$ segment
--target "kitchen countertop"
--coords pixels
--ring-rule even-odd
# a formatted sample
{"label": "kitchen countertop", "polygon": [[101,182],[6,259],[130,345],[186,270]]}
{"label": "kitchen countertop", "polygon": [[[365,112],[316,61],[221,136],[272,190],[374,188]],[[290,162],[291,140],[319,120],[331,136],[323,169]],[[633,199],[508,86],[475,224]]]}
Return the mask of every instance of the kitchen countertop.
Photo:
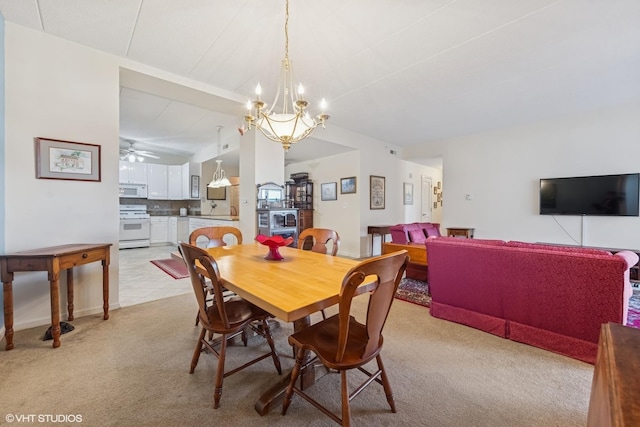
{"label": "kitchen countertop", "polygon": [[151,217],[175,217],[187,219],[190,218],[196,218],[216,220],[229,221],[239,221],[239,216],[223,215],[189,215],[185,216],[166,214],[162,214],[158,215],[154,214],[150,214]]}

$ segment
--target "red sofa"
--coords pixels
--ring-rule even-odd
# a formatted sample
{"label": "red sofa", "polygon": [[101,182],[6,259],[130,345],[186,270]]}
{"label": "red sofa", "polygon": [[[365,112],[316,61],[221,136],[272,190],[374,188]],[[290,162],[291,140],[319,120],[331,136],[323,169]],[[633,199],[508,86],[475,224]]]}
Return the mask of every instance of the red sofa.
{"label": "red sofa", "polygon": [[521,242],[506,242],[499,240],[461,239],[442,237],[425,241],[429,259],[428,281],[432,299],[430,312],[433,316],[470,326],[499,336],[545,349],[590,363],[595,363],[600,328],[603,323],[612,322],[626,324],[628,304],[632,289],[629,279],[629,268],[637,263],[638,257],[635,253],[627,251],[612,254],[603,250],[544,245]]}
{"label": "red sofa", "polygon": [[[390,233],[392,238],[391,243],[411,246],[416,245],[423,249],[427,238],[440,236],[440,223],[426,223],[420,223],[398,224],[390,227]],[[411,259],[406,270],[406,277],[423,281],[427,281],[427,265],[412,263]]]}

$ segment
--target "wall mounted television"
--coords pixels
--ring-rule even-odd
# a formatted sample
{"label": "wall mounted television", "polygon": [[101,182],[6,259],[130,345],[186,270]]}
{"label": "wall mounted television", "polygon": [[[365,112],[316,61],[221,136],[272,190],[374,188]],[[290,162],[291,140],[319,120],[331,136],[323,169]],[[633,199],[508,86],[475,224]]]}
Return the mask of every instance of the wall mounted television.
{"label": "wall mounted television", "polygon": [[629,174],[540,179],[540,215],[582,215],[605,216],[639,216],[640,173]]}

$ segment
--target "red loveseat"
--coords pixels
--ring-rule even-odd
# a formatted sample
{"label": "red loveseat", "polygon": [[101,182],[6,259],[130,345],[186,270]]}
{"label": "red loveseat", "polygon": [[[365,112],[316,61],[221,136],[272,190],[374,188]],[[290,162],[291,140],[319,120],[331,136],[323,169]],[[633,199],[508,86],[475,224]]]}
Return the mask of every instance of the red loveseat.
{"label": "red loveseat", "polygon": [[629,270],[638,260],[638,256],[629,250],[613,254],[603,250],[544,245],[521,242],[506,242],[499,240],[441,238],[427,240],[426,245],[429,257],[428,281],[432,299],[430,312],[433,316],[470,326],[506,338],[548,350],[590,363],[595,363],[600,328],[603,323],[612,322],[625,324],[632,290],[629,278]]}

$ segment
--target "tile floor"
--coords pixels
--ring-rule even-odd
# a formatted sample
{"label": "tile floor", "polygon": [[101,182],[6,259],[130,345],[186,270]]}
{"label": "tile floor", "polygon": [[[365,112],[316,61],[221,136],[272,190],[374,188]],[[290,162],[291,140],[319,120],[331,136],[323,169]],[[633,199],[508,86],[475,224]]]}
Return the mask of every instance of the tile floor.
{"label": "tile floor", "polygon": [[171,252],[177,251],[177,247],[173,245],[164,245],[144,248],[123,249],[119,251],[120,265],[120,282],[119,295],[120,305],[124,307],[192,292],[191,284],[189,279],[175,279],[150,262],[152,260],[170,258]]}

